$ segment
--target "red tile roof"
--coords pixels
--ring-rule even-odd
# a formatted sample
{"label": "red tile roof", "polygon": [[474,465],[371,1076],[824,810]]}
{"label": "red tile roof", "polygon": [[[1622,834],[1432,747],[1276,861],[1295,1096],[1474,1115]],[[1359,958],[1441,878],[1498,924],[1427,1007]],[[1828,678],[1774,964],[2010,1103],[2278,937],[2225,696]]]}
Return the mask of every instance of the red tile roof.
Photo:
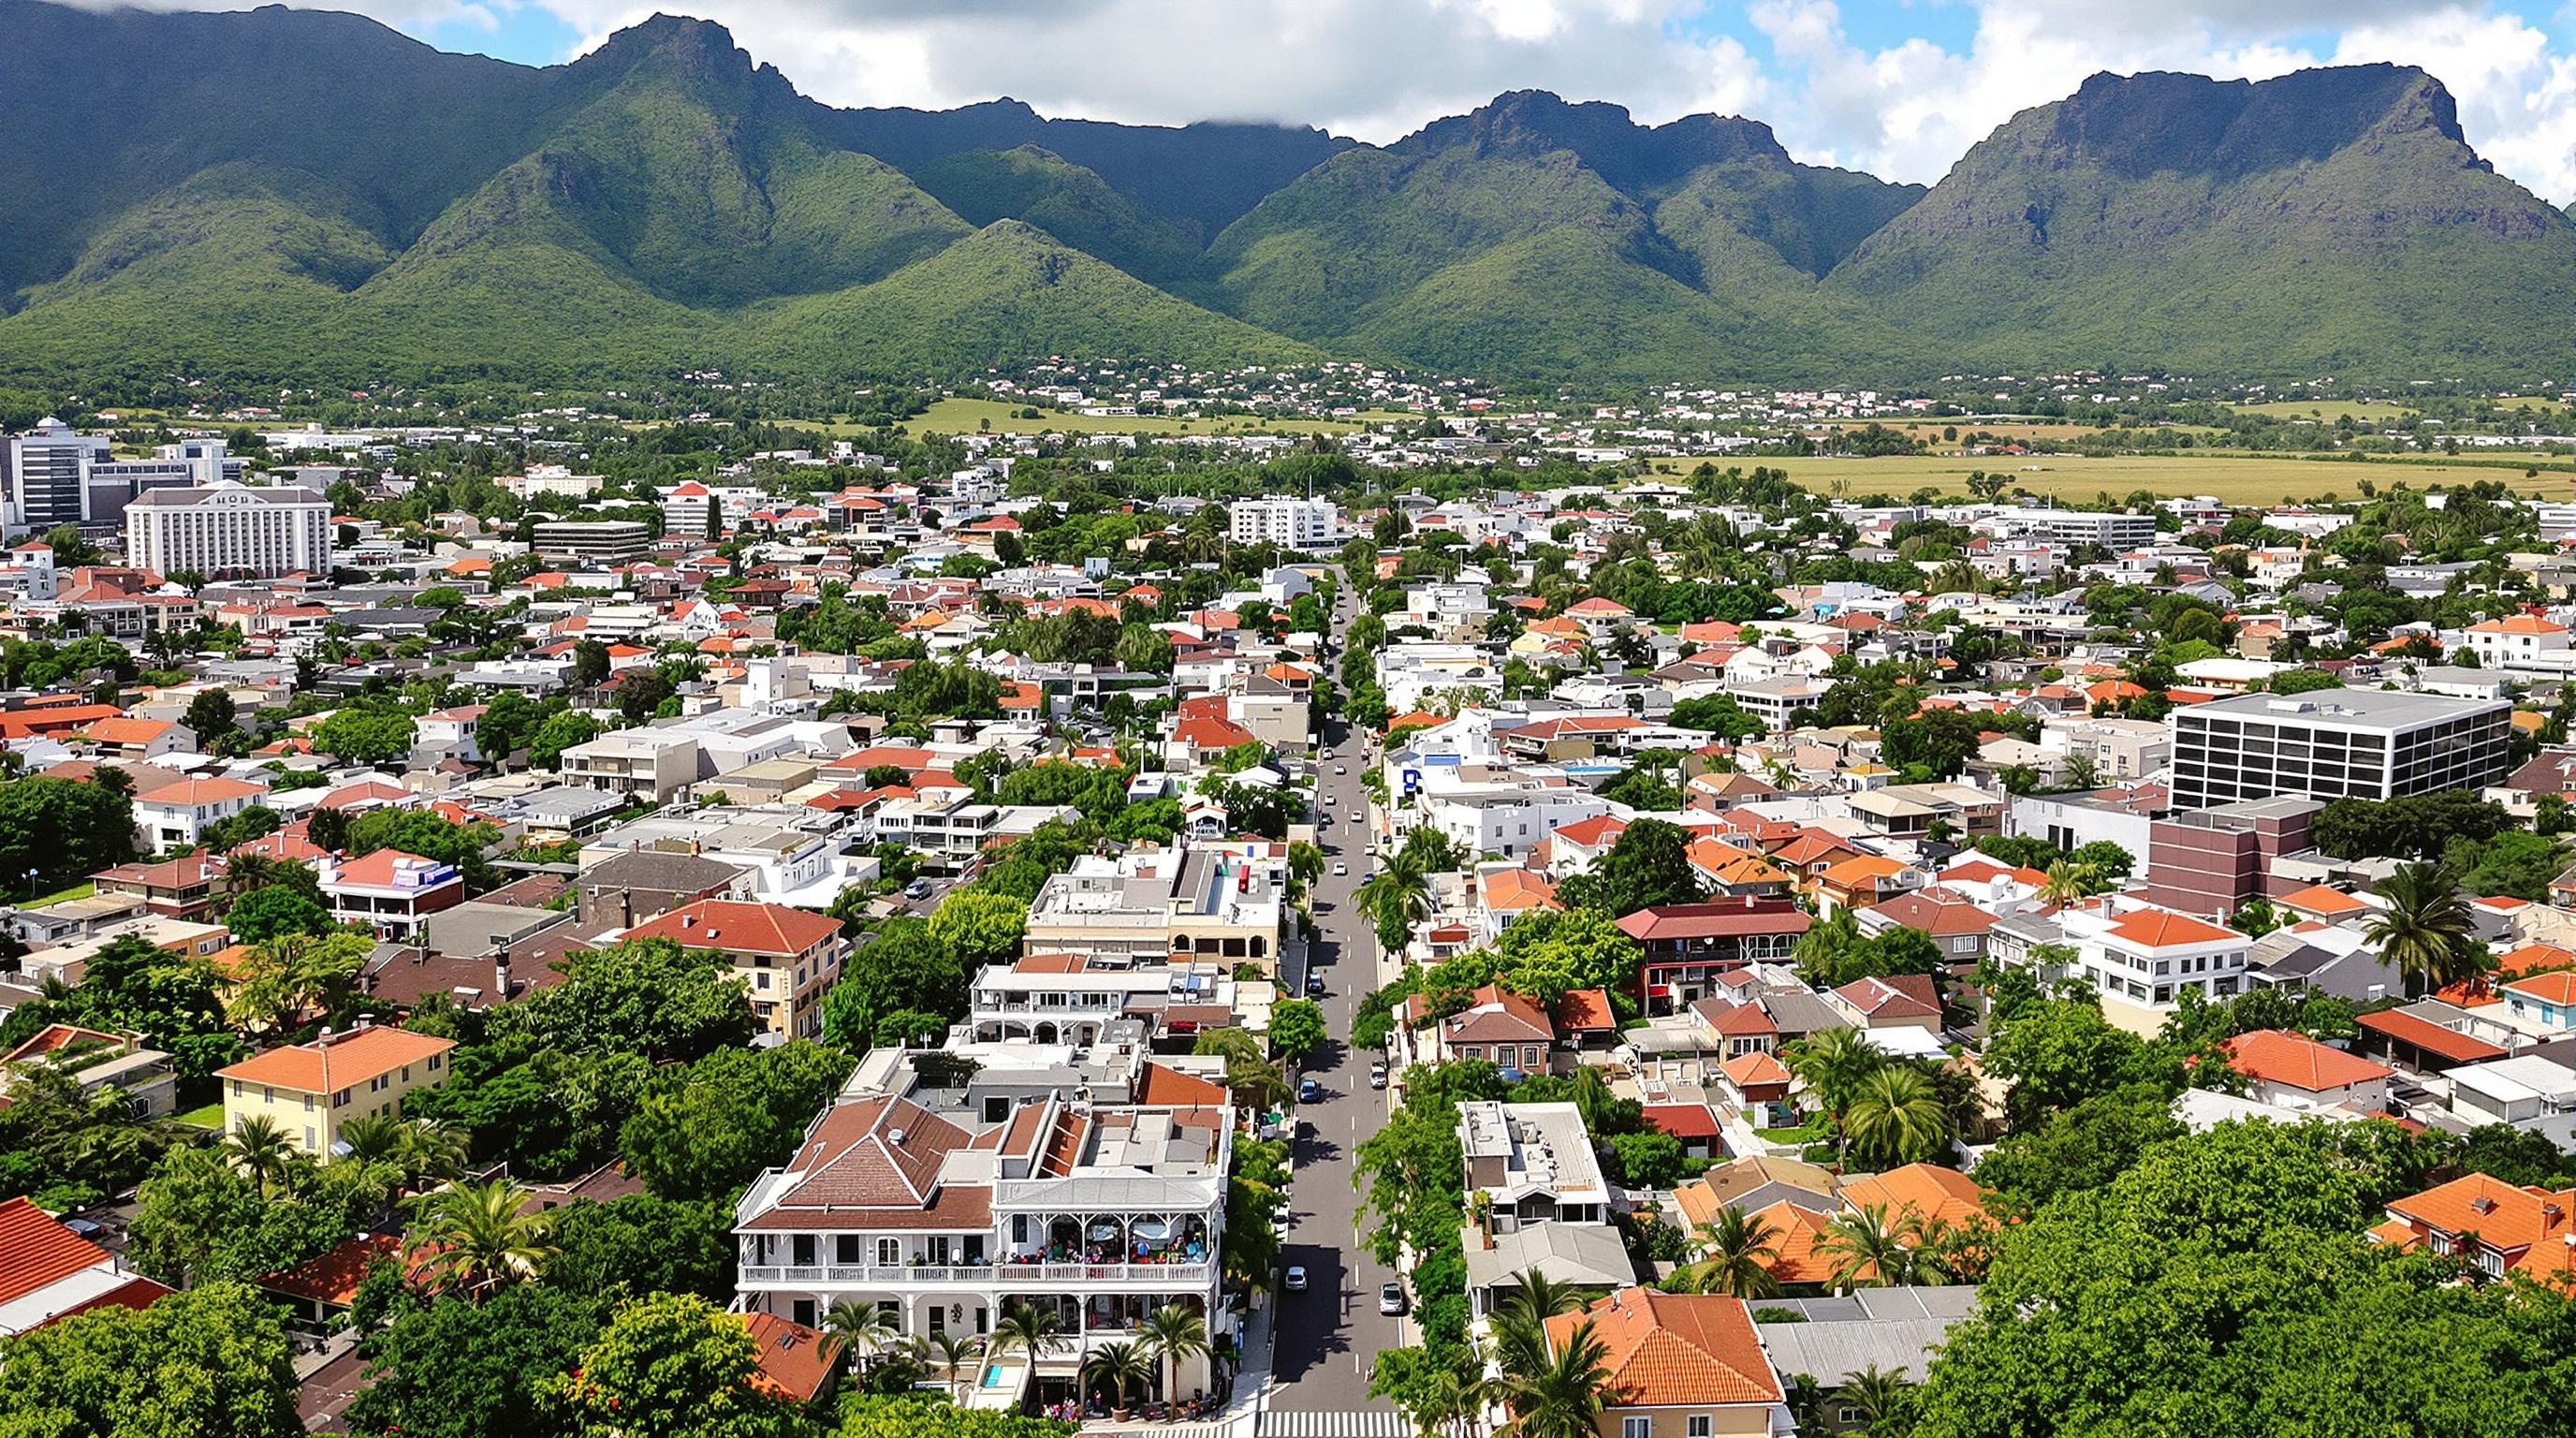
{"label": "red tile roof", "polygon": [[768,1313],[752,1312],[743,1319],[758,1348],[758,1368],[752,1379],[753,1385],[799,1404],[813,1401],[830,1378],[841,1346],[840,1338]]}
{"label": "red tile roof", "polygon": [[2392,1071],[2385,1066],[2315,1041],[2302,1034],[2276,1029],[2247,1032],[2225,1041],[2230,1067],[2252,1079],[2318,1093],[2388,1078]]}
{"label": "red tile roof", "polygon": [[[328,1072],[330,1089],[345,1089],[453,1049],[455,1041],[377,1024],[328,1040]],[[216,1076],[306,1093],[324,1093],[324,1050],[319,1042],[273,1048],[217,1071]]]}
{"label": "red tile roof", "polygon": [[629,929],[628,938],[667,938],[688,948],[788,956],[798,955],[838,933],[840,924],[831,918],[783,905],[747,901],[703,900],[672,911]]}
{"label": "red tile roof", "polygon": [[2410,1045],[2455,1064],[2475,1063],[2506,1057],[2505,1049],[2448,1029],[2416,1015],[2393,1009],[2356,1015],[2356,1023],[2389,1039]]}
{"label": "red tile roof", "polygon": [[1724,1296],[1665,1294],[1637,1287],[1620,1290],[1577,1312],[1557,1315],[1546,1322],[1550,1348],[1561,1349],[1586,1327],[1603,1344],[1610,1381],[1603,1400],[1607,1406],[1774,1404],[1784,1401],[1782,1386],[1763,1350],[1744,1301]]}

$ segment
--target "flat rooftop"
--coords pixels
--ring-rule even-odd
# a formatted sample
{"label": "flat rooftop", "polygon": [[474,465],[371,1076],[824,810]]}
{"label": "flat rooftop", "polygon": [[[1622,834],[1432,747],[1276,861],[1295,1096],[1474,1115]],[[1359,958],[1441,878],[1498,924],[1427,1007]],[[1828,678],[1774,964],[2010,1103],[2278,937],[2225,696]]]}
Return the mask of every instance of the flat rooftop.
{"label": "flat rooftop", "polygon": [[2275,722],[2314,726],[2380,730],[2409,729],[2487,713],[2503,714],[2511,707],[2506,701],[2465,699],[2425,693],[2358,689],[2320,690],[2289,696],[2260,693],[2235,696],[2175,710],[2177,721],[2198,717],[2226,718],[2242,722]]}

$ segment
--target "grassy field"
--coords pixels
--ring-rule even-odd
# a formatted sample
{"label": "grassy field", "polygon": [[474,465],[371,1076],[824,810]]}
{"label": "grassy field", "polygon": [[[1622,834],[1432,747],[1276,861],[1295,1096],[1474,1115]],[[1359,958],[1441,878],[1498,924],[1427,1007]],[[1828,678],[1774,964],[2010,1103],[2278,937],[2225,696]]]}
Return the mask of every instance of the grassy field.
{"label": "grassy field", "polygon": [[95,894],[95,886],[93,882],[86,881],[58,891],[26,900],[18,906],[23,909],[35,909],[91,897]]}
{"label": "grassy field", "polygon": [[[2526,462],[2498,457],[2492,462],[2331,462],[2275,457],[2219,455],[1982,457],[1920,455],[1865,459],[1823,457],[1746,459],[1736,463],[1785,470],[1794,482],[1828,495],[1839,480],[1844,495],[1906,494],[1929,484],[1952,496],[1966,497],[1965,477],[1974,470],[2007,473],[2015,486],[2068,502],[2088,501],[2105,490],[2118,498],[2143,489],[2160,495],[2211,496],[2224,503],[2248,505],[2297,499],[2360,499],[2357,482],[2366,476],[2383,489],[2401,481],[2417,489],[2503,478],[2518,492],[2558,499],[2576,497],[2576,477],[2561,460],[2537,482],[2524,480]],[[1702,461],[1694,459],[1657,461],[1660,471],[1685,475]]]}
{"label": "grassy field", "polygon": [[218,1130],[222,1128],[224,1120],[223,1102],[219,1099],[193,1110],[172,1115],[175,1122],[209,1130]]}
{"label": "grassy field", "polygon": [[[1266,419],[1244,416],[1196,420],[1166,416],[1109,417],[1041,410],[1039,420],[1016,418],[1014,406],[998,401],[952,398],[939,401],[905,424],[915,433],[971,434],[985,427],[1004,433],[1101,433],[1154,435],[1200,434],[1243,435],[1346,433],[1360,428],[1362,421],[1286,418]],[[1411,416],[1371,414],[1362,418],[1371,422],[1407,418]]]}
{"label": "grassy field", "polygon": [[2404,405],[2381,401],[2285,400],[2251,404],[2237,404],[2229,407],[2241,413],[2287,419],[2314,418],[2330,424],[2343,415],[2349,414],[2359,424],[2391,423],[2413,416],[2416,411]]}

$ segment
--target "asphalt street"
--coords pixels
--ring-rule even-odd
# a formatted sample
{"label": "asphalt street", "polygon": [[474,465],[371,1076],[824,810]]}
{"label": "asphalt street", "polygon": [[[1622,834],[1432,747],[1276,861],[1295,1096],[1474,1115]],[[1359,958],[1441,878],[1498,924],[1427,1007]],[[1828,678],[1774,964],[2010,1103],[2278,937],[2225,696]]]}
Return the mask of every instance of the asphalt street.
{"label": "asphalt street", "polygon": [[[1312,893],[1320,934],[1309,946],[1309,969],[1329,986],[1322,1003],[1333,1042],[1301,1071],[1321,1083],[1321,1098],[1296,1110],[1296,1173],[1281,1262],[1304,1267],[1310,1279],[1307,1292],[1279,1294],[1270,1409],[1279,1414],[1351,1414],[1349,1422],[1329,1419],[1264,1421],[1264,1432],[1313,1438],[1360,1437],[1384,1426],[1357,1415],[1392,1413],[1392,1404],[1367,1396],[1368,1373],[1377,1351],[1407,1341],[1398,1319],[1379,1313],[1380,1286],[1396,1276],[1358,1245],[1356,1223],[1362,1197],[1353,1185],[1353,1150],[1385,1121],[1388,1094],[1368,1086],[1375,1051],[1352,1051],[1345,1042],[1359,1000],[1380,984],[1375,940],[1354,906],[1354,895],[1371,870],[1364,815],[1362,740],[1336,717],[1324,735],[1334,758],[1322,764],[1321,789],[1334,820],[1317,834],[1328,862]],[[1335,617],[1336,636],[1345,634],[1356,607],[1345,593]]]}

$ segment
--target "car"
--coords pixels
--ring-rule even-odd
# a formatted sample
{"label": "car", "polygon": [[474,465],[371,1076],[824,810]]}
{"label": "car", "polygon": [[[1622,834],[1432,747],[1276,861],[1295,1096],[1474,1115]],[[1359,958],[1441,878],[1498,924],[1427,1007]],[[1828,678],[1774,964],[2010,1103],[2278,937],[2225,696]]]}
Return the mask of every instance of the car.
{"label": "car", "polygon": [[917,900],[928,896],[931,891],[931,885],[925,880],[915,880],[906,886],[903,892],[907,898]]}
{"label": "car", "polygon": [[1409,1304],[1401,1283],[1390,1281],[1381,1286],[1378,1308],[1382,1315],[1397,1316],[1407,1312]]}
{"label": "car", "polygon": [[1311,1078],[1301,1080],[1298,1089],[1298,1100],[1302,1103],[1320,1102],[1322,1098],[1322,1090],[1318,1080]]}
{"label": "car", "polygon": [[1386,1065],[1383,1061],[1372,1063],[1369,1078],[1371,1089],[1384,1090],[1388,1085],[1388,1071]]}
{"label": "car", "polygon": [[1316,756],[1319,761],[1330,761],[1333,756],[1329,748],[1325,749],[1319,749]]}
{"label": "car", "polygon": [[1367,813],[1365,809],[1355,807],[1350,816],[1352,822],[1364,825],[1367,821]]}
{"label": "car", "polygon": [[1299,1265],[1291,1265],[1284,1272],[1283,1287],[1286,1292],[1307,1292],[1309,1282],[1306,1268]]}
{"label": "car", "polygon": [[1336,763],[1333,772],[1337,775],[1344,775],[1347,771],[1345,766]]}
{"label": "car", "polygon": [[1305,985],[1305,993],[1310,997],[1323,997],[1327,992],[1326,984],[1320,975],[1308,974]]}
{"label": "car", "polygon": [[1336,861],[1331,868],[1334,876],[1347,876],[1348,868],[1346,862]]}

